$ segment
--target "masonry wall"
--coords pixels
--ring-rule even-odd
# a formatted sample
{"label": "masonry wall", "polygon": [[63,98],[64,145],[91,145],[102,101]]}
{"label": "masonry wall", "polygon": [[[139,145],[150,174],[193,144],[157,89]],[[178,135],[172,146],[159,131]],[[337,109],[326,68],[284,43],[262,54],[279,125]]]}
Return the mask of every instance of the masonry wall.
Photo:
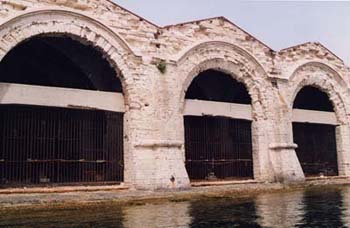
{"label": "masonry wall", "polygon": [[[350,136],[349,123],[350,93],[349,68],[336,56],[319,43],[308,43],[276,52],[234,24],[222,17],[164,27],[157,26],[109,1],[87,0],[0,0],[0,58],[4,57],[9,50],[22,41],[36,35],[47,34],[69,35],[80,41],[94,46],[101,51],[118,72],[123,85],[125,109],[125,182],[132,187],[144,189],[173,188],[188,188],[190,184],[184,165],[184,125],[183,121],[185,92],[196,75],[203,70],[214,69],[224,71],[245,84],[252,98],[254,175],[256,180],[290,182],[304,180],[304,176],[295,153],[292,130],[292,104],[297,93],[304,85],[313,85],[326,92],[333,103],[338,123],[337,140],[340,175],[350,175]],[[161,72],[156,66],[163,61],[167,71]]]}

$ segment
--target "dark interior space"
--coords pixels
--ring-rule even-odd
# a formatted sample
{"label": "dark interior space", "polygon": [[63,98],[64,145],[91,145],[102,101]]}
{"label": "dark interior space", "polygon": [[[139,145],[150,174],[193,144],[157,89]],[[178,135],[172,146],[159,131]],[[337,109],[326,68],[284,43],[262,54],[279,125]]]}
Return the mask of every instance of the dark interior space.
{"label": "dark interior space", "polygon": [[248,178],[253,178],[252,146],[251,125],[251,121],[238,120],[221,117],[203,117],[185,116],[185,138],[186,160],[186,166],[190,179],[195,180],[213,180],[217,179]]}
{"label": "dark interior space", "polygon": [[[296,150],[297,155],[305,175],[308,176],[321,176],[319,175],[331,176],[338,175],[336,139],[335,130],[335,126],[323,124],[299,123],[293,123],[293,132],[294,142],[299,146]],[[314,87],[306,86],[297,94],[293,108],[321,111],[333,112],[333,106],[327,94]]]}
{"label": "dark interior space", "polygon": [[328,125],[314,124],[293,123],[294,142],[299,146],[296,150],[297,155],[300,162],[305,175],[308,176],[318,176],[322,175],[327,176],[333,176],[338,175],[337,160],[335,126]]}
{"label": "dark interior space", "polygon": [[[66,184],[100,183],[123,182],[123,114],[98,110],[84,110],[36,106],[14,105],[0,105],[0,186],[18,186]],[[64,36],[37,36],[23,42],[12,49],[0,63],[0,82],[11,83],[93,90],[112,92],[122,92],[122,87],[116,72],[98,50],[91,46],[83,44],[71,38]]]}
{"label": "dark interior space", "polygon": [[[233,119],[222,117],[200,116],[184,116],[185,132],[186,168],[191,180],[241,179],[253,178],[251,122],[243,120]],[[186,99],[196,99],[201,100],[244,104],[251,104],[251,97],[243,84],[233,79],[230,75],[214,70],[208,70],[199,74],[193,81],[186,94]]]}
{"label": "dark interior space", "polygon": [[123,114],[119,113],[93,110],[85,110],[17,105],[0,105],[0,187],[28,185],[40,185],[68,183],[90,183],[119,182],[123,181]]}
{"label": "dark interior space", "polygon": [[226,102],[230,103],[247,104],[251,104],[251,98],[244,85],[244,84],[239,82],[235,80],[229,75],[219,71],[213,70],[208,70],[201,73],[195,78],[186,92],[186,99],[194,99],[210,101]]}
{"label": "dark interior space", "polygon": [[38,36],[27,40],[16,46],[8,53],[0,63],[0,82],[15,83],[31,85],[48,86],[93,90],[113,92],[122,92],[122,88],[120,80],[118,79],[116,71],[111,67],[109,63],[97,49],[91,46],[83,44],[71,38],[63,36]]}
{"label": "dark interior space", "polygon": [[323,92],[317,88],[310,86],[306,86],[300,90],[295,99],[294,103],[293,108],[298,109],[314,110],[319,111],[324,111],[333,112],[333,106],[328,96],[325,92]]}

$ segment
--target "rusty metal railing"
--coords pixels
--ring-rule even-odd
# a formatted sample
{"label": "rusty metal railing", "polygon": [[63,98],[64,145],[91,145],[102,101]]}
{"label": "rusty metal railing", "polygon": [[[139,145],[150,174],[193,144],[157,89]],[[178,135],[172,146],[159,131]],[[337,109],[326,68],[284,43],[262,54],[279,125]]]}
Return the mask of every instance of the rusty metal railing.
{"label": "rusty metal railing", "polygon": [[232,119],[221,117],[210,117],[206,116],[202,117],[185,116],[185,138],[186,160],[186,167],[191,180],[218,179],[253,178],[252,146],[251,125],[250,121]]}
{"label": "rusty metal railing", "polygon": [[296,150],[297,155],[300,162],[303,170],[306,176],[331,176],[338,175],[337,156],[336,140],[335,131],[335,126],[329,125],[320,124],[298,123],[293,123],[293,128],[294,142],[299,146]]}
{"label": "rusty metal railing", "polygon": [[96,110],[84,110],[15,105],[0,105],[0,187],[23,185],[91,183],[106,183],[123,181],[123,114]]}

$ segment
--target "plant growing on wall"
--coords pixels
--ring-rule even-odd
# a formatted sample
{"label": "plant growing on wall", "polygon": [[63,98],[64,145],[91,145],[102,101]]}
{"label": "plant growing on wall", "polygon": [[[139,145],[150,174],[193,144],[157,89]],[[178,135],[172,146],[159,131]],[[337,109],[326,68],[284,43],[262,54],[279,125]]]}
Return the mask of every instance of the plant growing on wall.
{"label": "plant growing on wall", "polygon": [[157,69],[163,74],[166,73],[167,65],[165,60],[160,60],[156,65]]}

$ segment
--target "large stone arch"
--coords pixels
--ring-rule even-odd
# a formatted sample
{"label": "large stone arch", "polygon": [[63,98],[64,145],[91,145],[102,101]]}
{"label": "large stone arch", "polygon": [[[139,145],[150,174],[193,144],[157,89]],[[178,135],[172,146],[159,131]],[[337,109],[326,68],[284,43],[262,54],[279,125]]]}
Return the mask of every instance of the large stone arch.
{"label": "large stone arch", "polygon": [[329,66],[323,63],[317,62],[308,62],[296,68],[293,73],[289,80],[289,88],[288,95],[289,99],[288,103],[289,105],[289,109],[292,109],[294,101],[297,95],[302,88],[306,86],[313,86],[317,88],[326,93],[333,104],[337,119],[340,125],[345,124],[349,124],[349,112],[347,107],[349,103],[345,95],[348,93],[346,82],[342,79],[341,75]]}
{"label": "large stone arch", "polygon": [[121,79],[126,99],[128,99],[130,87],[131,87],[129,82],[132,76],[130,70],[139,59],[125,41],[117,34],[102,23],[95,19],[77,12],[59,9],[37,9],[37,10],[18,15],[0,25],[0,38],[2,42],[0,44],[0,60],[14,47],[20,43],[32,37],[40,35],[66,35],[83,43],[91,45],[101,52],[117,72]]}
{"label": "large stone arch", "polygon": [[[194,78],[201,72],[212,69],[220,71],[230,75],[236,80],[243,83],[251,97],[252,103],[252,120],[253,153],[254,179],[264,181],[271,181],[275,179],[274,172],[271,168],[269,149],[269,141],[272,137],[273,132],[271,123],[272,119],[272,105],[269,99],[273,97],[273,91],[269,82],[267,73],[261,64],[251,55],[243,49],[233,44],[221,41],[210,41],[196,45],[184,52],[176,61],[176,72],[178,84],[178,90],[177,95],[179,107],[178,115],[181,120],[184,112],[186,92]],[[182,121],[181,123],[181,132],[185,131]],[[183,156],[185,161],[185,151],[183,147]]]}
{"label": "large stone arch", "polygon": [[182,81],[180,96],[180,112],[183,112],[186,91],[195,77],[201,72],[210,69],[214,69],[229,74],[236,80],[243,83],[246,87],[252,99],[252,105],[253,111],[252,115],[254,120],[263,120],[268,118],[268,87],[267,74],[264,69],[253,56],[241,48],[232,44],[220,41],[213,41],[199,44],[184,53],[177,61],[177,68],[178,72],[181,72]]}
{"label": "large stone arch", "polygon": [[348,95],[349,93],[347,85],[341,74],[326,64],[321,62],[308,62],[301,65],[295,69],[289,80],[288,95],[289,114],[292,118],[293,103],[297,95],[302,88],[306,86],[312,86],[317,88],[327,94],[333,106],[337,121],[336,132],[337,158],[338,160],[338,171],[340,176],[350,176],[350,131],[349,112],[348,108],[349,104]]}
{"label": "large stone arch", "polygon": [[[33,11],[18,15],[1,24],[0,27],[0,62],[4,57],[13,47],[26,40],[39,35],[65,35],[77,40],[82,43],[88,44],[99,50],[109,62],[116,71],[122,83],[125,107],[124,122],[124,138],[130,139],[132,133],[130,119],[132,115],[130,111],[133,110],[132,101],[135,94],[132,82],[132,78],[134,74],[131,69],[136,69],[136,64],[141,61],[139,56],[136,56],[129,46],[121,37],[99,21],[86,15],[73,11],[75,10],[49,9],[37,9]],[[131,140],[125,140],[124,145],[124,156],[125,166],[124,170],[126,183],[132,182],[133,166],[131,151],[132,144]]]}

